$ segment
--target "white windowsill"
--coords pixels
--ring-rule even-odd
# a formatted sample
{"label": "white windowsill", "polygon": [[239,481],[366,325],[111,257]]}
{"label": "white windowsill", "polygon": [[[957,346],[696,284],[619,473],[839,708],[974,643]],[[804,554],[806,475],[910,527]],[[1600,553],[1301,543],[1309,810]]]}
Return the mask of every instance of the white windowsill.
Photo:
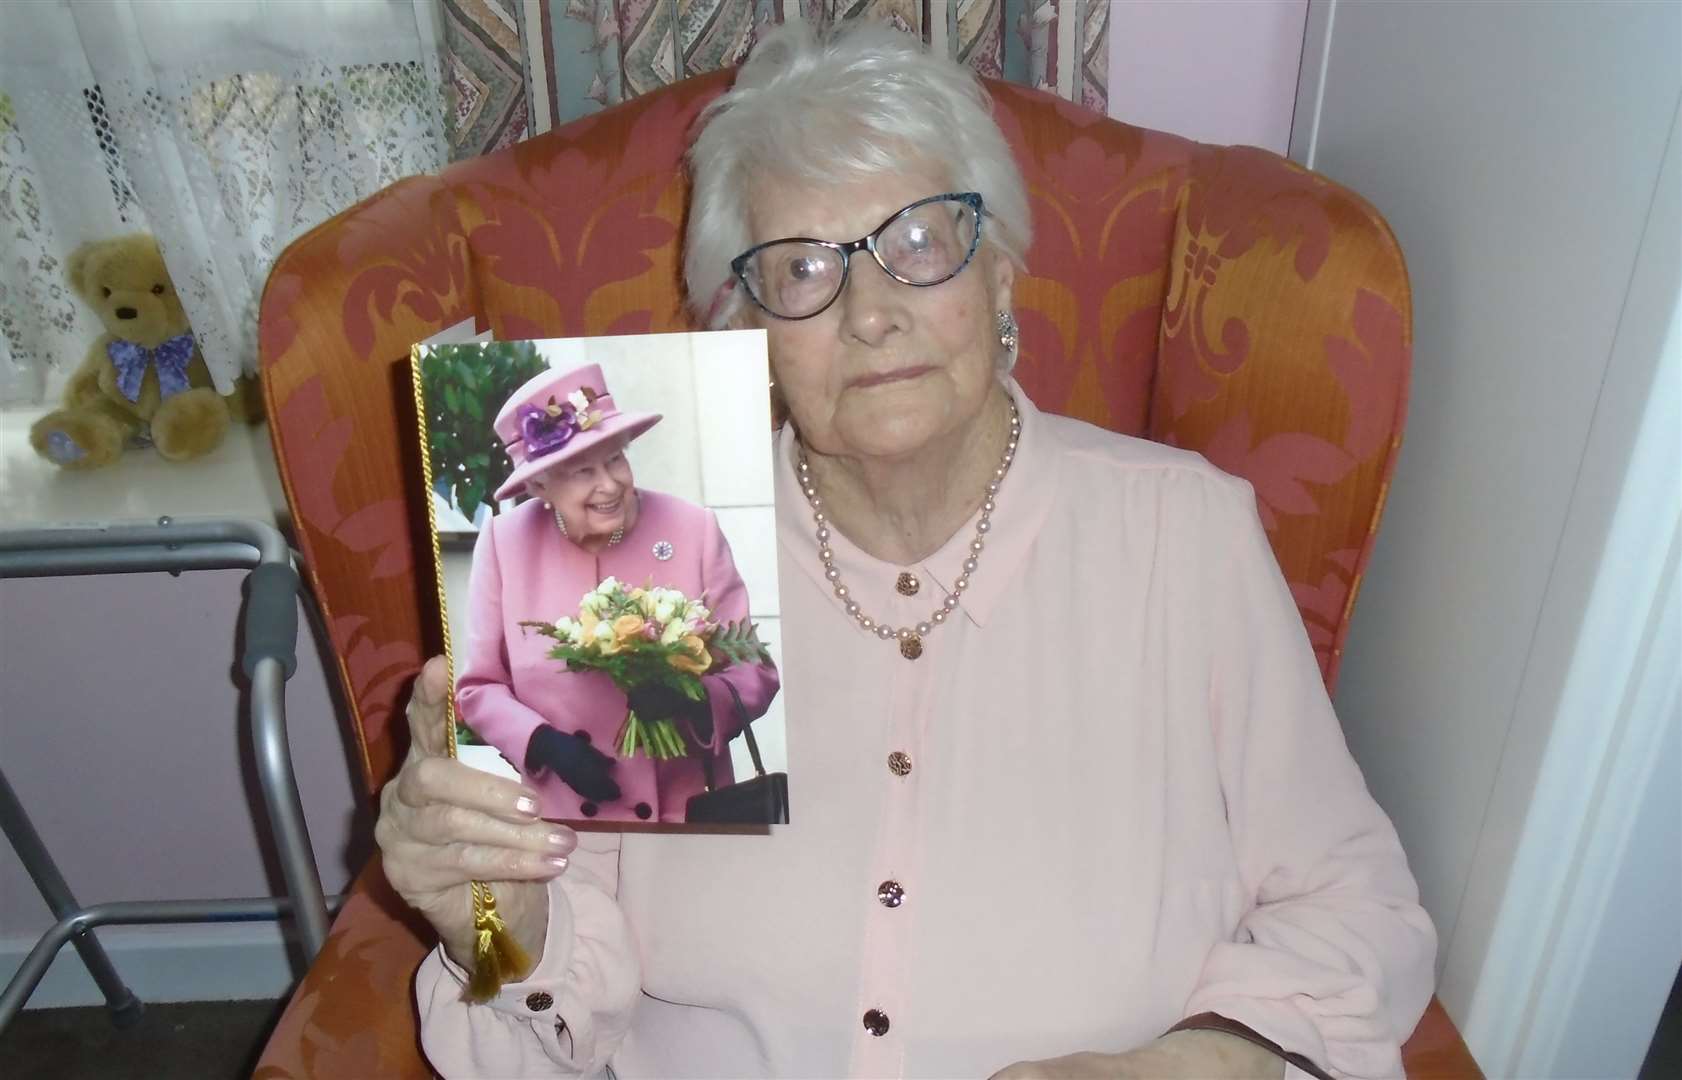
{"label": "white windowsill", "polygon": [[267,426],[234,423],[220,447],[203,458],[181,463],[168,462],[151,449],[130,449],[117,464],[91,471],[63,471],[37,456],[28,441],[28,427],[45,409],[40,406],[0,409],[0,523],[11,529],[71,524],[152,521],[163,515],[180,518],[225,517],[280,523],[286,518],[286,506]]}

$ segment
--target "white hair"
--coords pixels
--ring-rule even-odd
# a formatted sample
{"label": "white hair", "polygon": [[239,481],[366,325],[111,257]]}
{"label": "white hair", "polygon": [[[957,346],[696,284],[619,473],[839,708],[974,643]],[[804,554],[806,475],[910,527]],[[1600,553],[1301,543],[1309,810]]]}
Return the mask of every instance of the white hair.
{"label": "white hair", "polygon": [[746,300],[739,288],[718,296],[731,277],[730,261],[753,245],[747,218],[750,182],[765,177],[827,185],[895,172],[915,162],[930,162],[946,170],[954,191],[980,192],[989,217],[982,234],[1020,269],[1030,240],[1030,214],[1024,181],[1000,129],[991,117],[991,100],[973,73],[955,62],[934,56],[914,37],[877,22],[859,18],[818,36],[805,23],[785,24],[765,35],[737,74],[733,87],[702,111],[688,156],[692,182],[684,261],[687,302],[696,319],[709,328],[722,328]]}

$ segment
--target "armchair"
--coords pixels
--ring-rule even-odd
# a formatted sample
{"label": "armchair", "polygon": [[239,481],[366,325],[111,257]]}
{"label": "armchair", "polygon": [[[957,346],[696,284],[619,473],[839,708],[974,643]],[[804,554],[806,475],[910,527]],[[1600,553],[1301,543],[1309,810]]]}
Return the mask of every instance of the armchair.
{"label": "armchair", "polygon": [[[1383,219],[1355,194],[1261,149],[1209,147],[1104,119],[1043,94],[993,82],[997,116],[1023,164],[1037,233],[1015,295],[1022,342],[1018,377],[1039,406],[1198,451],[1254,484],[1273,547],[1291,585],[1328,686],[1334,683],[1354,597],[1370,551],[1402,430],[1411,348],[1410,294],[1403,259]],[[405,179],[297,239],[275,264],[261,304],[260,351],[274,442],[310,581],[320,599],[371,795],[393,774],[404,750],[401,699],[425,656],[424,546],[404,496],[416,476],[403,454],[408,399],[403,361],[413,343],[472,315],[502,339],[689,330],[680,302],[680,249],[686,189],[680,163],[690,122],[732,76],[725,72],[689,80],[435,176]],[[359,876],[323,950],[282,1017],[255,1072],[259,1080],[324,1076],[427,1077],[417,1044],[410,978],[432,938],[386,885],[376,858]],[[1410,1077],[1474,1077],[1481,1074],[1436,1001],[1403,1052]]]}

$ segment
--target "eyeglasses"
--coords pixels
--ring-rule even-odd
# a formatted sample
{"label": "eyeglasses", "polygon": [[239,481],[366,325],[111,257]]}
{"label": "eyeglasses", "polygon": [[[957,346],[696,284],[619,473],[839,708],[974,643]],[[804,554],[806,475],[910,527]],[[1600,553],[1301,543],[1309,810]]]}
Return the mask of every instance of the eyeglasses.
{"label": "eyeglasses", "polygon": [[822,313],[839,297],[846,284],[851,254],[866,249],[887,275],[906,285],[929,287],[952,279],[968,265],[979,245],[984,206],[980,193],[944,193],[919,200],[896,212],[865,237],[844,244],[803,237],[786,238],[759,244],[732,260],[731,268],[754,302],[772,316],[788,320],[808,319]]}

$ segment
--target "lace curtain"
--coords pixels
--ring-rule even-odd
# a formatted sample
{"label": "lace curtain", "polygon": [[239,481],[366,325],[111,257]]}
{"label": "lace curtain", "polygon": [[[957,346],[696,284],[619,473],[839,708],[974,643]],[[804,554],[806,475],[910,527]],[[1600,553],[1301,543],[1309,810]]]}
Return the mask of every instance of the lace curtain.
{"label": "lace curtain", "polygon": [[157,236],[214,378],[225,391],[241,371],[254,369],[256,313],[269,265],[291,239],[340,210],[406,175],[436,171],[448,158],[434,0],[40,0],[7,6],[0,42],[0,405],[36,404],[51,400],[102,328],[64,281],[65,257],[82,242],[141,230]]}

